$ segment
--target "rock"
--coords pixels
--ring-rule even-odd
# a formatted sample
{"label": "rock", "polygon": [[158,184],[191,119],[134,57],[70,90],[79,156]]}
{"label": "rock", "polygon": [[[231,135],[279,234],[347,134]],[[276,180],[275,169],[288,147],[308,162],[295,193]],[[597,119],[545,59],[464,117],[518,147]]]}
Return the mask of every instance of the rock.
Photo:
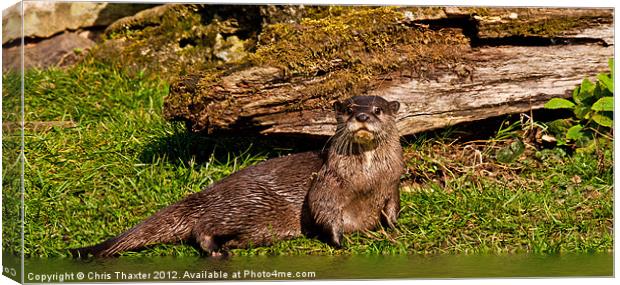
{"label": "rock", "polygon": [[[86,54],[86,50],[92,47],[96,42],[79,35],[75,32],[66,32],[49,39],[45,39],[39,42],[26,44],[24,48],[24,66],[26,69],[34,67],[39,68],[45,68],[53,66],[67,66],[76,62]],[[7,48],[3,48],[2,57],[3,55],[3,72],[12,71],[16,71],[20,69],[20,54],[21,46],[19,45]]]}
{"label": "rock", "polygon": [[[263,24],[286,23],[295,23],[299,22],[302,18],[307,16],[308,12],[309,12],[304,5],[260,5],[260,12],[263,19]],[[326,7],[323,9],[327,9],[327,6],[315,6],[318,7]]]}
{"label": "rock", "polygon": [[[24,36],[31,38],[47,38],[66,30],[76,30],[81,28],[97,26],[104,27],[110,24],[120,18],[134,14],[139,11],[154,6],[145,4],[118,4],[94,2],[58,2],[47,1],[43,2],[24,2]],[[21,37],[21,30],[20,5],[14,5],[3,12],[3,28],[2,41],[3,45]]]}
{"label": "rock", "polygon": [[240,40],[237,36],[230,36],[226,39],[220,34],[216,35],[215,43],[213,49],[213,53],[217,58],[227,62],[237,61],[245,57],[247,53],[244,48],[244,41]]}

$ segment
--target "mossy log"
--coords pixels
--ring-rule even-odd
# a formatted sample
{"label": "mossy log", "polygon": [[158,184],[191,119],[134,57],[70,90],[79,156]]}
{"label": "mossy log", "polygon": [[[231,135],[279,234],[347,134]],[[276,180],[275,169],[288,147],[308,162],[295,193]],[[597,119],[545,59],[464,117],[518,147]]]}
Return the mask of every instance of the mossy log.
{"label": "mossy log", "polygon": [[163,111],[169,119],[185,120],[192,131],[212,133],[227,132],[242,133],[314,135],[321,136],[332,134],[336,127],[330,105],[335,100],[355,95],[377,95],[402,102],[398,123],[402,136],[500,115],[523,112],[539,108],[552,97],[568,97],[572,89],[585,77],[606,71],[608,59],[613,56],[613,11],[609,9],[548,9],[363,8],[348,10],[335,16],[292,23],[271,24],[263,29],[256,51],[237,64],[180,77],[172,86]]}

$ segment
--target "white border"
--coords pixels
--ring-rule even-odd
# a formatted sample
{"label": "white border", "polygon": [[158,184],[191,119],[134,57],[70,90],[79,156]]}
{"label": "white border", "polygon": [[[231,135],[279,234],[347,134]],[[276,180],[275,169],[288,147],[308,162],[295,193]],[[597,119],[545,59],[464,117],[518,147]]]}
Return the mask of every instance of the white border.
{"label": "white border", "polygon": [[[464,0],[439,0],[435,1],[425,0],[385,0],[381,1],[377,0],[274,0],[270,1],[260,0],[213,0],[195,1],[170,0],[166,1],[162,0],[152,0],[148,1],[140,0],[133,1],[125,0],[99,1],[78,0],[64,2],[100,2],[137,3],[141,2],[148,3],[170,3],[174,2],[181,3],[208,3],[219,4],[223,3],[240,4],[318,4],[325,5],[329,4],[352,5],[411,5],[434,6],[517,6],[521,7],[525,6],[550,7],[616,7],[615,1],[611,0],[590,0],[586,2],[582,1],[564,0],[548,0],[544,1],[526,0],[517,1],[511,0],[472,0],[468,1]],[[3,10],[18,2],[13,0],[3,1],[1,6]],[[49,2],[40,0],[26,0],[23,2]]]}
{"label": "white border", "polygon": [[[184,3],[190,2],[211,3],[262,4],[268,3],[275,4],[334,4],[365,5],[377,4],[382,5],[412,5],[435,6],[510,6],[562,7],[610,7],[615,9],[618,1],[606,0],[572,1],[549,0],[545,1],[522,0],[518,1],[498,0],[472,0],[468,1],[458,0],[449,1],[443,0],[432,1],[426,0],[389,0],[379,1],[359,0],[355,1],[337,0],[280,0],[268,1],[246,0],[194,1],[183,1],[175,0],[163,1],[159,0],[143,1],[97,1],[76,0],[72,2],[105,2],[134,3],[138,2],[161,3],[179,2]],[[616,284],[615,278],[555,278],[529,279],[465,279],[431,280],[382,280],[377,282],[385,282],[389,284],[408,284],[412,283],[421,284],[496,284],[521,284],[525,283],[532,284],[582,284],[586,283],[595,284]],[[617,227],[617,208],[615,204],[619,196],[615,193],[614,204],[614,248],[618,248]],[[3,10],[19,2],[14,0],[3,1],[0,6]],[[338,284],[348,284],[367,283],[372,281],[338,281]],[[261,284],[299,284],[300,281],[290,282],[261,282]],[[617,253],[614,253],[614,274],[618,272]],[[6,284],[12,280],[0,275],[0,283]],[[616,111],[614,117],[614,122],[620,122],[620,114]],[[209,284],[234,284],[237,282],[209,282]],[[617,138],[614,142],[614,151],[620,147],[620,143]],[[617,181],[617,166],[614,162],[614,181]],[[614,109],[619,110],[620,100],[616,100]],[[331,283],[335,281],[319,281],[323,283]],[[618,25],[614,18],[615,31]],[[135,283],[114,283],[118,284],[137,284]],[[169,284],[188,284],[186,283],[165,283]],[[617,45],[613,54],[617,54]],[[138,283],[142,284],[159,284],[157,283]],[[0,159],[0,170],[2,169]],[[0,110],[2,105],[0,101]],[[0,263],[2,258],[0,254]]]}

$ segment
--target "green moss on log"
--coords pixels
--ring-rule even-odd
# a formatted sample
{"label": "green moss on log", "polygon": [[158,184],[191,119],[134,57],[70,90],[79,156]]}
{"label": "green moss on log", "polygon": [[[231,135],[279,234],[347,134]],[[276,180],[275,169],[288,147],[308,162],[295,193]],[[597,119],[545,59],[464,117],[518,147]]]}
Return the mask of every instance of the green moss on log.
{"label": "green moss on log", "polygon": [[507,9],[490,9],[477,9],[469,10],[470,14],[478,21],[478,36],[482,38],[496,38],[518,36],[556,37],[569,35],[578,31],[595,26],[599,25],[603,22],[611,23],[613,19],[613,15],[609,14],[609,10],[599,9],[543,9],[539,8]]}
{"label": "green moss on log", "polygon": [[520,20],[500,22],[487,25],[481,33],[481,37],[495,38],[513,36],[528,36],[551,37],[562,36],[566,35],[567,31],[573,31],[577,29],[588,28],[584,23],[591,23],[590,19],[574,18],[562,18],[542,19],[534,22],[530,21]]}
{"label": "green moss on log", "polygon": [[126,69],[131,73],[142,72],[170,80],[180,75],[187,74],[243,58],[247,50],[254,46],[253,40],[260,29],[260,14],[257,6],[168,5],[163,5],[139,13],[133,16],[121,19],[106,29],[106,40],[91,53],[95,59]]}
{"label": "green moss on log", "polygon": [[413,76],[425,76],[438,66],[446,66],[459,60],[463,49],[468,47],[469,40],[458,31],[450,29],[433,30],[421,25],[408,25],[404,14],[395,8],[382,7],[378,8],[343,9],[341,15],[319,19],[306,18],[299,23],[279,23],[266,26],[260,35],[256,51],[248,56],[243,66],[227,70],[216,69],[208,70],[201,74],[182,78],[172,86],[171,94],[167,99],[166,116],[191,122],[193,130],[226,128],[241,115],[239,94],[229,94],[221,85],[223,76],[251,68],[275,68],[281,71],[279,81],[292,83],[281,87],[290,98],[295,98],[296,103],[289,106],[289,110],[328,108],[333,100],[362,94],[384,81],[380,77],[397,71],[409,73]]}

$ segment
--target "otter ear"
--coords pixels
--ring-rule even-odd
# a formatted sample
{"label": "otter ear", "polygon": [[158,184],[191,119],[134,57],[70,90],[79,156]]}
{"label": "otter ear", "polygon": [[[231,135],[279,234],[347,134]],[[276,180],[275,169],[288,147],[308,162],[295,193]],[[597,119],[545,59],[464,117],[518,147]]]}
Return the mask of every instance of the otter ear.
{"label": "otter ear", "polygon": [[341,113],[343,112],[345,107],[343,103],[339,101],[335,101],[333,104],[333,108],[337,113]]}
{"label": "otter ear", "polygon": [[390,101],[392,102],[388,102],[388,107],[392,114],[396,114],[398,111],[400,107],[400,103],[397,101]]}

